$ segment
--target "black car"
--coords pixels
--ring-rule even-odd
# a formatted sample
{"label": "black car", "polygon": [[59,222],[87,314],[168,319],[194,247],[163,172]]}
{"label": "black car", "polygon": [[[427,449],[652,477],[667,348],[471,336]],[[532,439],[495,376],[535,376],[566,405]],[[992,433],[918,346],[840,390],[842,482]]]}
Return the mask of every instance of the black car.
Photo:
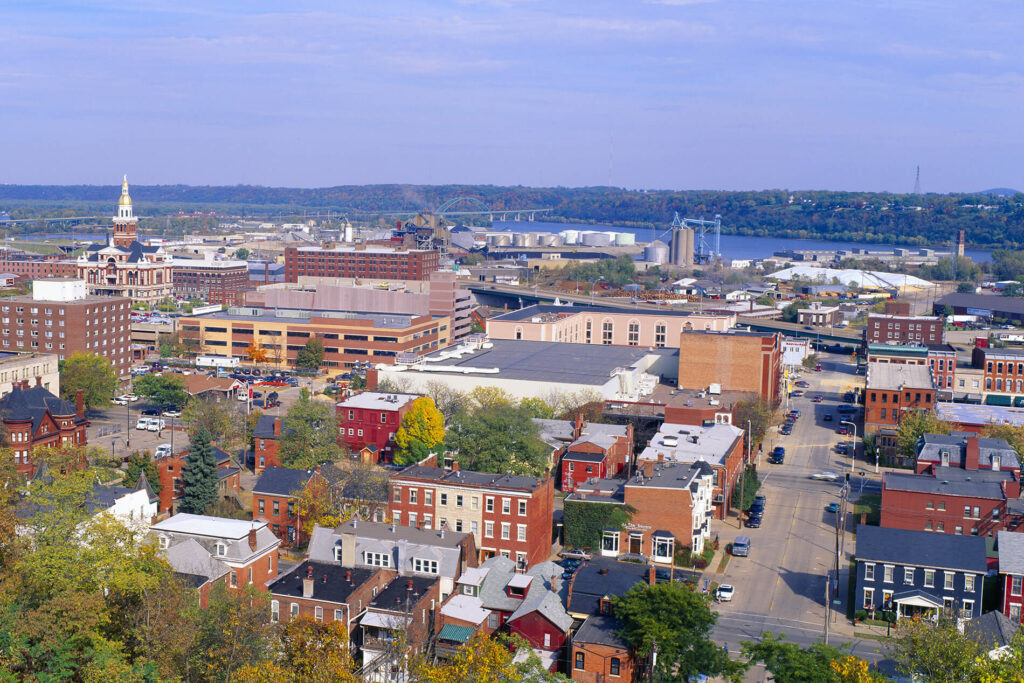
{"label": "black car", "polygon": [[159,416],[161,411],[157,408],[147,408],[141,411],[141,415],[146,416]]}
{"label": "black car", "polygon": [[748,517],[745,521],[745,526],[752,528],[759,528],[762,520],[760,515],[756,515]]}
{"label": "black car", "polygon": [[833,415],[830,413],[826,413],[823,417],[824,422],[825,421],[833,421]]}
{"label": "black car", "polygon": [[763,514],[764,508],[764,503],[762,502],[755,501],[746,512],[747,512],[748,517],[756,516],[759,517]]}
{"label": "black car", "polygon": [[784,435],[790,435],[792,432],[792,428],[791,424],[786,424],[781,428],[780,433]]}
{"label": "black car", "polygon": [[784,456],[770,455],[767,460],[768,464],[784,464]]}

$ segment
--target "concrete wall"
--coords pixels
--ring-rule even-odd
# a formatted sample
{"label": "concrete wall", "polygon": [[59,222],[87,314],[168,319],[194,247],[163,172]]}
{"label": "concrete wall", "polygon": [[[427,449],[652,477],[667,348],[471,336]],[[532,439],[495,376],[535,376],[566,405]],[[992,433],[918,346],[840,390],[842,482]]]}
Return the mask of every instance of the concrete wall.
{"label": "concrete wall", "polygon": [[[487,321],[487,333],[490,338],[499,339],[604,344],[604,324],[611,323],[610,345],[679,348],[679,334],[686,329],[724,331],[731,329],[736,323],[736,314],[697,314],[689,316],[664,316],[626,312],[620,313],[575,311],[567,307],[566,316],[553,321],[550,314],[541,315],[541,322],[532,322],[529,318],[517,321],[492,319]],[[630,339],[630,323],[638,327],[635,342]],[[665,328],[659,336],[659,327]],[[586,332],[590,322],[590,334]]]}

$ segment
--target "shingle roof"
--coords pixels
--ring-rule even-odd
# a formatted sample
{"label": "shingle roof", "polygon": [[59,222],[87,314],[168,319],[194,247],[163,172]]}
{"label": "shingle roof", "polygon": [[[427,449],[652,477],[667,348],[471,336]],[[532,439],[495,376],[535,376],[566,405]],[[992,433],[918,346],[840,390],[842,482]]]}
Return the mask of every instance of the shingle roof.
{"label": "shingle roof", "polygon": [[938,469],[935,476],[902,472],[888,472],[883,475],[883,488],[888,490],[927,493],[932,493],[1000,500],[1004,498],[1002,483],[1013,479],[1012,474],[1008,471],[966,470],[946,467]]}
{"label": "shingle roof", "polygon": [[[917,459],[921,461],[940,463],[942,451],[949,451],[949,462],[951,466],[963,467],[968,438],[976,436],[966,432],[954,432],[948,435],[926,434],[920,437],[917,443]],[[1004,439],[977,437],[980,467],[991,467],[993,454],[1000,455],[1001,467],[1019,468],[1019,459],[1014,449]]]}
{"label": "shingle roof", "polygon": [[573,635],[573,642],[599,644],[627,649],[629,645],[617,634],[622,627],[621,622],[613,617],[602,615],[590,615]]}
{"label": "shingle roof", "polygon": [[964,536],[861,525],[857,531],[856,556],[858,561],[874,561],[925,567],[944,568],[985,573],[987,569],[985,539],[979,536]]}
{"label": "shingle roof", "polygon": [[267,591],[275,595],[294,597],[303,597],[303,579],[309,577],[311,568],[314,581],[312,598],[316,600],[335,603],[345,603],[352,592],[374,576],[378,569],[348,569],[334,563],[326,563],[307,560],[268,584]]}
{"label": "shingle roof", "polygon": [[623,595],[638,583],[647,583],[649,578],[649,566],[618,561],[612,558],[597,557],[581,565],[572,580],[568,608],[571,613],[598,614],[601,598]]}
{"label": "shingle roof", "polygon": [[567,632],[572,625],[573,619],[569,616],[557,594],[549,590],[537,591],[531,590],[520,606],[509,616],[509,621],[515,620],[532,613],[537,612],[562,631]]}
{"label": "shingle roof", "polygon": [[1002,530],[997,532],[996,538],[998,549],[1000,573],[1024,575],[1024,534]]}
{"label": "shingle roof", "polygon": [[976,641],[979,645],[989,651],[1009,645],[1020,627],[1020,623],[1010,619],[998,611],[992,611],[973,619],[968,620],[964,625],[964,634]]}
{"label": "shingle roof", "polygon": [[53,416],[75,416],[77,412],[75,404],[59,398],[43,387],[37,386],[26,389],[16,388],[0,399],[0,415],[6,421],[31,421],[33,434],[38,428],[40,423],[48,411]]}
{"label": "shingle roof", "polygon": [[313,474],[312,470],[301,470],[277,467],[268,467],[260,476],[253,488],[253,494],[258,493],[282,496],[291,496],[302,490],[309,481]]}
{"label": "shingle roof", "polygon": [[258,419],[256,427],[254,428],[253,435],[256,438],[271,439],[280,437],[273,433],[273,429],[275,416],[271,415],[261,415]]}
{"label": "shingle roof", "polygon": [[543,483],[542,478],[505,474],[499,474],[476,472],[465,470],[448,470],[440,468],[413,465],[393,475],[392,480],[415,479],[433,481],[443,481],[450,484],[460,484],[485,487],[506,488],[514,488],[532,490]]}

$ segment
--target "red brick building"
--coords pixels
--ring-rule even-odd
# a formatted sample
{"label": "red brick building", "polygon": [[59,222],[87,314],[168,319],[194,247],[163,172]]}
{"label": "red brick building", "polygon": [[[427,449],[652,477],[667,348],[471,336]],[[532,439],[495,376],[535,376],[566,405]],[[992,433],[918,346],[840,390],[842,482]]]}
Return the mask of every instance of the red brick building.
{"label": "red brick building", "polygon": [[751,332],[737,332],[685,331],[680,336],[679,373],[678,387],[682,389],[705,390],[714,385],[725,391],[750,392],[773,403],[779,399],[782,364],[782,334],[768,334]]}
{"label": "red brick building", "polygon": [[574,421],[545,419],[533,419],[538,426],[540,439],[552,447],[551,466],[560,472],[560,486],[563,491],[572,491],[579,484],[593,477],[603,478],[622,474],[632,466],[634,443],[634,429],[632,424],[621,425],[594,423],[586,423],[580,414]]}
{"label": "red brick building", "polygon": [[928,366],[931,370],[936,389],[952,391],[954,386],[957,359],[955,348],[948,344],[917,344],[907,345],[885,344],[871,344],[867,350],[867,363],[877,362],[886,363],[899,363]]}
{"label": "red brick building", "polygon": [[903,415],[909,411],[924,410],[930,411],[935,407],[936,393],[930,368],[923,365],[895,364],[874,362],[868,364],[865,397],[864,435],[879,434],[877,442],[880,447],[890,450],[895,444],[895,434]]}
{"label": "red brick building", "polygon": [[0,260],[0,272],[17,275],[24,279],[32,280],[50,278],[74,278],[77,273],[76,261],[72,260],[45,258],[27,258],[20,259]]}
{"label": "red brick building", "polygon": [[341,567],[336,563],[317,562],[307,560],[270,582],[267,587],[270,598],[271,622],[286,623],[301,616],[321,622],[338,622],[343,624],[350,635],[358,626],[357,620],[374,598],[395,577],[395,572],[385,569],[353,569]]}
{"label": "red brick building", "polygon": [[261,415],[253,432],[254,442],[255,473],[260,474],[267,468],[280,466],[278,452],[282,431],[282,419],[276,416],[268,415]]}
{"label": "red brick building", "polygon": [[411,466],[392,476],[389,513],[396,524],[426,528],[440,528],[443,524],[453,531],[473,533],[482,561],[497,554],[511,558],[524,568],[545,560],[552,550],[554,479],[546,475],[542,478],[463,471],[455,464],[451,470],[432,466],[432,459],[422,464]]}
{"label": "red brick building", "polygon": [[33,450],[40,447],[52,447],[69,446],[83,447],[87,445],[86,429],[90,422],[84,418],[83,394],[80,390],[76,397],[76,403],[62,400],[41,386],[29,387],[27,380],[0,399],[0,416],[8,433],[18,472],[29,477],[33,476],[37,466],[32,457]]}
{"label": "red brick building", "polygon": [[[413,577],[397,577],[373,596],[372,600],[359,620],[362,630],[361,646],[364,666],[376,660],[393,646],[396,636],[403,635],[409,654],[425,651],[435,632],[436,611],[440,604],[439,579],[417,576]],[[376,680],[400,680],[397,670],[388,670],[386,674]]]}
{"label": "red brick building", "polygon": [[1015,623],[1024,623],[1024,534],[1007,531],[998,531],[996,546],[999,556],[999,574],[1002,585],[1002,603],[1000,611]]}
{"label": "red brick building", "polygon": [[868,316],[864,340],[865,345],[890,343],[903,344],[911,343],[930,344],[940,344],[944,342],[943,320],[937,317],[925,316],[910,316],[875,314]]}
{"label": "red brick building", "polygon": [[638,673],[631,649],[618,634],[623,625],[613,617],[602,615],[593,615],[588,617],[573,635],[569,660],[569,673],[571,680],[586,683],[606,683],[610,681],[622,681],[622,683],[631,683],[638,680]]}
{"label": "red brick building", "polygon": [[394,445],[394,436],[401,424],[401,420],[418,396],[407,394],[392,394],[364,391],[336,404],[336,411],[339,427],[339,440],[353,452],[360,451],[369,446],[375,447],[375,461],[391,462]]}
{"label": "red brick building", "polygon": [[[972,353],[972,365],[984,372],[984,393],[1024,394],[1024,350],[975,346]],[[1006,405],[1010,405],[1008,398]]]}
{"label": "red brick building", "polygon": [[307,471],[276,467],[267,467],[262,473],[254,486],[252,493],[252,520],[262,520],[268,522],[274,534],[282,540],[283,544],[289,547],[304,543],[308,536],[308,530],[303,529],[302,520],[297,511],[298,496],[318,474],[315,470]]}
{"label": "red brick building", "polygon": [[297,282],[299,276],[361,278],[399,280],[428,280],[431,274],[439,269],[439,251],[433,250],[409,249],[405,250],[382,247],[357,246],[351,247],[322,248],[318,247],[290,247],[285,250],[285,278],[287,282]]}
{"label": "red brick building", "polygon": [[[156,461],[161,486],[159,508],[160,513],[171,511],[173,513],[177,501],[181,498],[183,490],[183,475],[188,466],[188,450],[160,458]],[[218,448],[214,448],[218,478],[218,500],[234,499],[240,491],[240,469],[234,466],[229,454]]]}
{"label": "red brick building", "polygon": [[213,303],[211,296],[216,294],[222,302],[229,292],[233,304],[236,293],[250,288],[248,262],[228,259],[220,260],[209,258],[203,259],[176,259],[173,263],[173,285],[174,295],[183,298],[199,297]]}

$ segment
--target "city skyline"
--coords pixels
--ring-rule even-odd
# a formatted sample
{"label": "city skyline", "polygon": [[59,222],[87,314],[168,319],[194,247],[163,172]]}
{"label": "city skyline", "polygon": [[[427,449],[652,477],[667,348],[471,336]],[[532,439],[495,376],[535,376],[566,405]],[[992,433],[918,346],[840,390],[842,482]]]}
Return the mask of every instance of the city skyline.
{"label": "city skyline", "polygon": [[328,3],[300,2],[279,13],[275,4],[147,3],[126,10],[112,3],[12,4],[2,10],[6,60],[0,68],[0,146],[6,160],[0,182],[15,184],[107,184],[127,169],[135,184],[312,186],[383,183],[557,186],[607,185],[655,189],[811,189],[911,191],[919,164],[923,192],[977,191],[995,187],[1024,188],[1024,175],[1016,161],[1024,145],[1009,135],[1024,104],[1022,56],[1013,29],[1024,10],[1008,1],[974,6],[966,18],[953,2],[859,2],[838,7],[791,2],[701,2],[697,0],[544,3],[510,0],[429,3],[390,2],[336,10]]}

